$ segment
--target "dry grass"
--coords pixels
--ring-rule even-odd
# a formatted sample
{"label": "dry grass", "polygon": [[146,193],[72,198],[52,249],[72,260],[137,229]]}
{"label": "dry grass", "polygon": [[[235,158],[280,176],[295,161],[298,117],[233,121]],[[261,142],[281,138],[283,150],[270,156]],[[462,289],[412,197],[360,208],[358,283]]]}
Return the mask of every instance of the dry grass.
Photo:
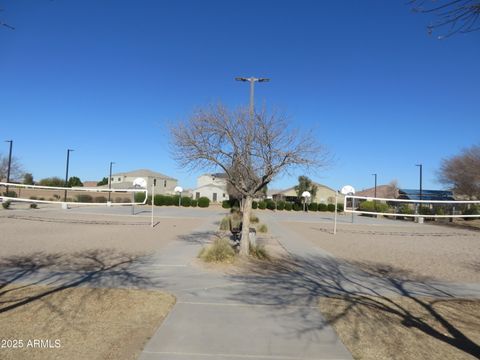
{"label": "dry grass", "polygon": [[355,359],[403,359],[407,360],[430,359],[474,359],[480,355],[480,300],[419,298],[415,299],[406,297],[388,298],[362,296],[360,297],[324,298],[320,299],[320,308],[329,323],[333,326],[343,342],[352,353]]}
{"label": "dry grass", "polygon": [[221,237],[217,237],[212,244],[210,244],[202,248],[198,256],[202,260],[209,263],[213,262],[216,263],[230,263],[234,261],[235,255],[235,251],[231,245],[228,239]]}
{"label": "dry grass", "polygon": [[[52,289],[47,287],[11,285],[0,290],[3,305],[0,309],[0,319],[1,339],[21,339],[24,343],[23,349],[0,349],[0,359],[35,359],[39,360],[64,359],[113,359],[117,360],[136,359],[146,343],[172,307],[175,301],[172,295],[156,291],[119,289],[68,288],[40,298],[35,297]],[[34,339],[50,339],[53,343],[59,340],[60,348],[27,348],[27,342]],[[26,298],[35,299],[27,303],[6,311],[5,307]]]}

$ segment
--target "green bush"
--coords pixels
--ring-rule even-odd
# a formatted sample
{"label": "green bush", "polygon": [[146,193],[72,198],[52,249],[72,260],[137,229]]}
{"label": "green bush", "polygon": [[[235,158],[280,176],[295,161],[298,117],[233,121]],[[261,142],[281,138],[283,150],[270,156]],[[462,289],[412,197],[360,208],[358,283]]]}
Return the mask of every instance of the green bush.
{"label": "green bush", "polygon": [[60,187],[64,187],[65,185],[65,181],[58,177],[52,177],[48,178],[42,179],[39,181],[39,185],[45,186]]}
{"label": "green bush", "polygon": [[231,208],[231,204],[229,200],[223,200],[222,203],[222,208],[228,209]]}
{"label": "green bush", "polygon": [[264,246],[259,245],[255,245],[255,246],[250,243],[249,246],[249,255],[260,260],[270,260],[270,257],[267,252]]}
{"label": "green bush", "polygon": [[430,207],[424,206],[420,206],[419,209],[419,214],[424,215],[432,215],[433,213],[432,209],[428,208]]}
{"label": "green bush", "polygon": [[30,206],[31,209],[37,209],[38,205],[35,203],[31,203]]}
{"label": "green bush", "polygon": [[310,203],[308,206],[308,210],[311,211],[315,212],[318,211],[318,204],[314,202]]}
{"label": "green bush", "polygon": [[91,195],[85,194],[81,194],[74,196],[76,197],[76,201],[79,202],[85,203],[89,203],[93,202],[93,197]]}
{"label": "green bush", "polygon": [[270,200],[269,199],[266,203],[267,205],[267,209],[271,210],[275,210],[276,208],[276,203],[274,201]]}
{"label": "green bush", "polygon": [[293,210],[296,211],[302,211],[303,209],[303,205],[299,203],[294,203],[293,206]]}
{"label": "green bush", "polygon": [[267,205],[265,201],[260,201],[258,204],[258,209],[264,210],[264,208],[265,210]]}
{"label": "green bush", "polygon": [[11,204],[11,202],[12,201],[8,200],[4,202],[2,202],[2,207],[5,209],[9,209]]}
{"label": "green bush", "polygon": [[406,204],[402,204],[398,209],[398,213],[403,214],[414,214],[414,210],[408,205]]}
{"label": "green bush", "polygon": [[30,199],[33,200],[37,200],[38,199],[37,196],[31,196]]}
{"label": "green bush", "polygon": [[361,211],[370,212],[378,212],[383,213],[390,212],[391,210],[388,205],[389,204],[379,202],[377,201],[363,201],[358,206]]}
{"label": "green bush", "polygon": [[201,250],[199,254],[199,258],[200,258],[206,262],[228,262],[232,261],[235,256],[235,252],[233,248],[230,244],[228,240],[224,238],[218,238],[209,246],[205,247]]}
{"label": "green bush", "polygon": [[286,205],[285,201],[280,201],[282,200],[278,201],[277,202],[277,210],[280,210],[281,211],[285,209],[285,203]]}
{"label": "green bush", "polygon": [[210,203],[210,202],[209,198],[205,197],[200,197],[198,200],[198,206],[202,208],[206,208],[209,207]]}
{"label": "green bush", "polygon": [[252,209],[257,209],[258,207],[258,202],[256,201],[252,201]]}
{"label": "green bush", "polygon": [[446,213],[445,208],[441,206],[436,206],[438,207],[434,207],[434,214],[437,215],[445,215]]}
{"label": "green bush", "polygon": [[108,199],[104,196],[97,196],[99,197],[95,197],[94,200],[95,203],[106,203]]}
{"label": "green bush", "polygon": [[191,202],[191,207],[197,207],[198,205],[198,201],[196,199],[192,199]]}
{"label": "green bush", "polygon": [[182,203],[181,203],[183,207],[190,207],[191,205],[192,199],[189,197],[183,197],[182,199]]}
{"label": "green bush", "polygon": [[317,209],[319,211],[324,211],[324,212],[328,210],[328,208],[327,204],[321,203],[319,203]]}
{"label": "green bush", "polygon": [[327,211],[332,212],[336,211],[335,210],[335,204],[328,204],[327,207]]}
{"label": "green bush", "polygon": [[337,210],[338,212],[342,212],[344,211],[344,207],[343,204],[337,204]]}
{"label": "green bush", "polygon": [[142,203],[145,199],[145,193],[143,192],[135,192],[134,197],[134,201],[138,203]]}
{"label": "green bush", "polygon": [[[480,210],[479,207],[475,206],[469,206],[471,207],[466,209],[461,213],[464,215],[478,215],[480,214]],[[476,218],[470,217],[465,217],[464,220],[471,221],[469,220],[473,220]]]}
{"label": "green bush", "polygon": [[[181,202],[180,204],[180,195],[174,195],[170,197],[172,199],[172,203],[170,205],[180,206]],[[182,199],[183,201],[183,198]],[[167,201],[168,203],[168,200]]]}
{"label": "green bush", "polygon": [[291,211],[292,209],[292,203],[288,202],[286,202],[285,205],[285,210],[287,211]]}
{"label": "green bush", "polygon": [[5,192],[4,191],[3,196],[7,197],[16,198],[17,196],[16,192],[15,191],[11,191],[11,190],[7,192]]}

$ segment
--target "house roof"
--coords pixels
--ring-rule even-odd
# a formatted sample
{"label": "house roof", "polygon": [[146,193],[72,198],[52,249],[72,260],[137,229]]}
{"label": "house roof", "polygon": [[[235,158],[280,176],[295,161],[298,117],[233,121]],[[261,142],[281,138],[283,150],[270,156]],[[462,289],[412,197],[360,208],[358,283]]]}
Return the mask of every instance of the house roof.
{"label": "house roof", "polygon": [[[283,190],[275,190],[278,191],[274,193],[266,192],[270,195],[275,195],[285,193],[292,190],[295,190],[295,186],[293,186]],[[333,191],[331,192],[335,192],[335,190],[325,185],[314,182],[313,184],[320,188],[324,188]]]}
{"label": "house roof", "polygon": [[194,191],[206,188],[216,188],[224,192],[226,192],[226,189],[223,187],[213,184],[207,184],[193,189],[190,191],[194,192]]}
{"label": "house roof", "polygon": [[138,170],[134,170],[134,171],[118,173],[112,174],[112,176],[118,176],[139,177],[154,177],[161,178],[169,180],[178,180],[164,174],[152,171],[148,169],[140,169]]}
{"label": "house roof", "polygon": [[454,201],[455,199],[453,195],[452,191],[436,190],[422,190],[422,195],[420,199],[420,193],[419,189],[399,189],[399,199],[424,200],[439,200]]}
{"label": "house roof", "polygon": [[[390,185],[378,185],[377,188],[377,198],[390,198],[392,195],[392,186]],[[355,193],[356,196],[373,197],[375,196],[375,189],[373,186],[372,188],[364,189]],[[398,191],[397,189],[395,196],[396,198],[398,195]]]}

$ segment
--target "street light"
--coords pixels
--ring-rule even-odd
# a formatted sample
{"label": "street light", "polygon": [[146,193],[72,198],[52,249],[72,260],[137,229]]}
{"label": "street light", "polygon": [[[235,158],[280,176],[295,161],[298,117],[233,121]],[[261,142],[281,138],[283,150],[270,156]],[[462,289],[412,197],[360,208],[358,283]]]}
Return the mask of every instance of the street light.
{"label": "street light", "polygon": [[252,77],[248,78],[242,77],[236,77],[235,80],[238,81],[246,82],[250,82],[250,107],[249,111],[250,113],[250,117],[253,118],[254,114],[254,83],[257,82],[268,82],[271,80],[268,78],[258,78]]}
{"label": "street light", "polygon": [[[75,151],[71,149],[67,149],[66,169],[65,186],[66,187],[68,187],[68,178],[69,164],[69,160],[70,152],[71,152]],[[66,202],[67,198],[67,189],[65,189],[64,196],[64,202]]]}
{"label": "street light", "polygon": [[418,166],[419,168],[419,200],[422,200],[423,196],[422,189],[422,180],[423,164],[417,164],[414,166]]}
{"label": "street light", "polygon": [[371,174],[375,177],[375,181],[374,194],[374,198],[378,197],[377,196],[377,174],[375,173],[376,174]]}
{"label": "street light", "polygon": [[111,187],[112,171],[112,165],[116,163],[114,162],[110,162],[109,178],[108,183],[109,192],[108,193],[108,202],[110,202],[111,196]]}
{"label": "street light", "polygon": [[[7,140],[4,142],[8,142],[10,143],[9,148],[9,156],[7,174],[7,181],[5,182],[9,183],[10,181],[11,166],[12,152],[13,140]],[[6,195],[9,196],[8,191],[9,193],[9,188],[7,184],[6,189]]]}

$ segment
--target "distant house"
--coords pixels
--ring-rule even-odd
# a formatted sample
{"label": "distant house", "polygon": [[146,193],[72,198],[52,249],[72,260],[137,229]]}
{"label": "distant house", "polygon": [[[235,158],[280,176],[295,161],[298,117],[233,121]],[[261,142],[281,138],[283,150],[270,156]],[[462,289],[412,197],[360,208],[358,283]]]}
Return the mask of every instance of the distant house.
{"label": "distant house", "polygon": [[119,173],[112,174],[111,180],[111,184],[112,188],[126,188],[124,189],[132,188],[134,180],[138,178],[142,178],[146,180],[148,189],[149,191],[154,183],[155,185],[155,193],[160,194],[174,194],[174,189],[177,185],[178,181],[176,179],[166,175],[146,169],[133,170],[135,171]]}
{"label": "distant house", "polygon": [[229,198],[227,191],[227,179],[226,174],[222,173],[216,173],[212,174],[203,174],[197,178],[197,187],[191,191],[193,199],[198,199],[201,197],[207,197],[211,201],[216,203],[224,200],[228,200]]}
{"label": "distant house", "polygon": [[[398,198],[399,192],[397,188],[391,185],[378,185],[376,191],[376,197],[379,198]],[[374,187],[362,190],[355,193],[356,196],[371,197],[375,197],[375,189]]]}
{"label": "distant house", "polygon": [[399,194],[398,199],[421,200],[433,200],[450,201],[454,201],[455,199],[452,191],[438,190],[422,190],[422,194],[420,195],[420,189],[399,189]]}
{"label": "distant house", "polygon": [[[322,203],[327,204],[335,202],[335,190],[325,185],[316,183],[315,184],[317,187],[317,192],[314,198],[310,199],[311,202]],[[281,191],[272,192],[271,195],[272,199],[276,201],[279,200],[294,202],[298,200],[298,196],[294,186],[289,188]],[[339,201],[343,201],[343,195],[338,194]]]}

